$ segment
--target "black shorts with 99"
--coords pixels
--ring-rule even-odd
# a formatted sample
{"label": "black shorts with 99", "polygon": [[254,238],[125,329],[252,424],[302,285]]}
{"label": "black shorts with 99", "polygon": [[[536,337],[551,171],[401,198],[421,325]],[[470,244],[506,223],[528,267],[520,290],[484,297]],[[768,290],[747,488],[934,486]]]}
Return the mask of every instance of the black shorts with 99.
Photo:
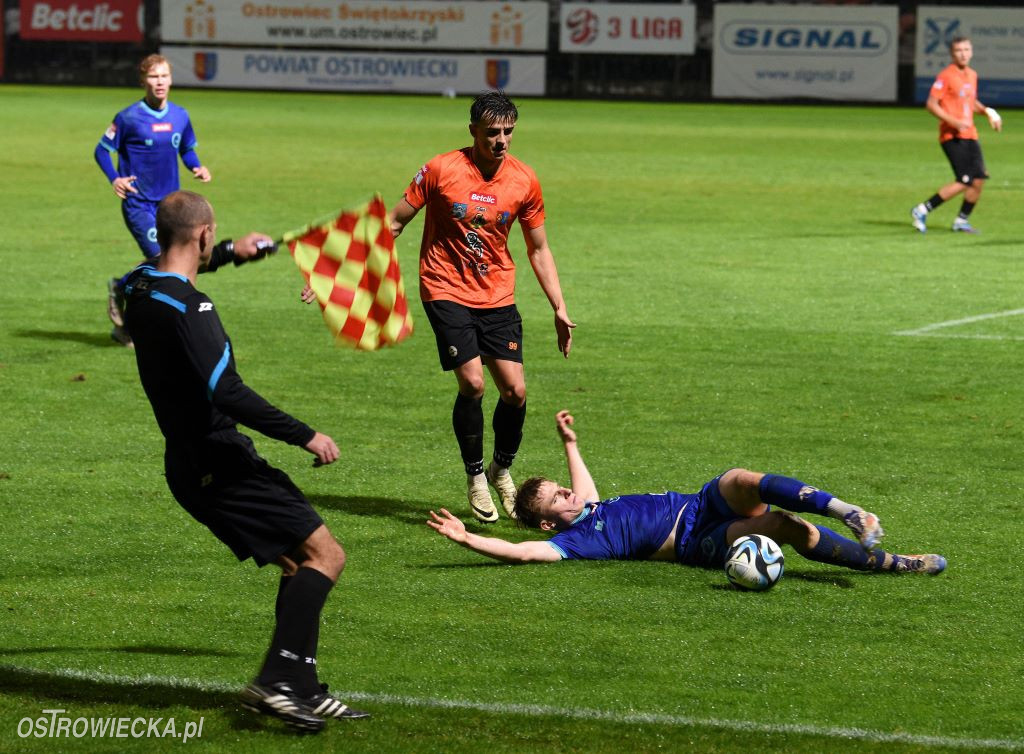
{"label": "black shorts with 99", "polygon": [[954,138],[941,143],[941,146],[949,161],[957,181],[965,185],[970,185],[976,179],[985,179],[989,178],[982,154],[979,141],[975,139],[964,139]]}
{"label": "black shorts with 99", "polygon": [[235,430],[222,430],[188,447],[168,447],[165,453],[165,467],[168,486],[179,504],[233,551],[239,561],[252,557],[259,567],[274,562],[282,555],[288,555],[324,523],[302,493],[284,472],[269,465],[256,451],[250,438]]}
{"label": "black shorts with 99", "polygon": [[482,356],[522,363],[522,321],[515,304],[494,308],[472,308],[450,301],[436,300],[423,302],[424,309],[434,332],[441,366],[446,371],[450,371],[478,356]]}

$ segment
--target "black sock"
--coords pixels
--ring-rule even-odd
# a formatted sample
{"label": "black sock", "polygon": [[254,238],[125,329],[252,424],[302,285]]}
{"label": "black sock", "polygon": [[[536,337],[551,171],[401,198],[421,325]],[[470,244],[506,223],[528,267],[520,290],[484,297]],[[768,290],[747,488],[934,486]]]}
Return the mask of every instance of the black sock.
{"label": "black sock", "polygon": [[458,393],[453,407],[452,416],[453,429],[459,445],[462,459],[468,475],[477,475],[483,473],[483,425],[482,398],[471,398]]}
{"label": "black sock", "polygon": [[282,599],[284,594],[291,583],[293,577],[282,574],[280,579],[275,606],[275,619],[280,620],[282,608]]}
{"label": "black sock", "polygon": [[[310,634],[305,640],[301,654],[302,661],[307,664],[312,666],[315,673],[317,663],[316,659],[317,653],[319,633],[319,620],[314,625]],[[281,574],[275,608],[275,619],[280,621],[282,613],[282,598],[294,577]]]}
{"label": "black sock", "polygon": [[929,212],[944,203],[945,200],[937,193],[929,199],[924,203],[925,207]]}
{"label": "black sock", "polygon": [[[331,579],[313,568],[301,567],[279,593],[277,620],[274,635],[263,666],[258,677],[258,682],[263,685],[279,682],[287,682],[299,696],[308,697],[320,692],[315,665],[315,642],[310,654],[308,643],[311,637],[317,637],[321,610],[333,585]],[[306,656],[312,657],[314,663],[306,662]]]}
{"label": "black sock", "polygon": [[499,399],[495,408],[492,421],[492,426],[494,433],[494,444],[493,459],[497,465],[506,468],[510,467],[514,460],[522,439],[526,412],[526,403],[518,407]]}
{"label": "black sock", "polygon": [[961,208],[959,212],[959,217],[966,219],[969,217],[975,206],[975,204],[964,199]]}

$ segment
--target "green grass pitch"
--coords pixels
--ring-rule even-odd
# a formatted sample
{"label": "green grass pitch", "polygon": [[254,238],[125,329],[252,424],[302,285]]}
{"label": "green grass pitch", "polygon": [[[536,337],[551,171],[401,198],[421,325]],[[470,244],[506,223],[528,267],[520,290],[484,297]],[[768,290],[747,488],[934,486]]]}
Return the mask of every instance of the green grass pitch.
{"label": "green grass pitch", "polygon": [[[911,229],[908,209],[950,178],[924,109],[603,103],[523,100],[512,152],[535,167],[544,188],[550,237],[576,332],[570,360],[557,353],[550,313],[515,232],[530,408],[516,476],[565,473],[552,415],[565,406],[576,413],[583,451],[603,495],[670,489],[691,491],[731,465],[788,473],[879,513],[894,551],[943,553],[950,567],[940,578],[872,576],[811,563],[787,549],[786,578],[764,595],[734,592],[721,573],[654,563],[577,563],[524,567],[498,565],[443,540],[422,524],[429,509],[444,506],[465,514],[464,481],[449,423],[454,381],[438,369],[430,328],[415,301],[416,333],[396,348],[365,355],[333,346],[316,310],[299,304],[300,275],[287,255],[199,280],[218,305],[246,382],[276,404],[339,440],[343,458],[331,468],[312,469],[308,454],[257,436],[257,447],[305,490],[349,553],[348,567],[324,610],[320,676],[375,717],[362,723],[332,725],[303,749],[366,752],[875,751],[922,752],[1024,749],[1018,701],[1024,694],[1021,654],[1021,399],[1024,117],[1007,110],[1003,134],[981,133],[992,178],[972,218],[981,236],[950,233],[959,200],[936,210],[924,237]],[[138,95],[132,90],[0,87],[3,294],[0,298],[0,751],[173,751],[178,738],[19,738],[19,722],[55,708],[72,717],[203,718],[203,734],[187,746],[208,751],[280,752],[301,745],[283,726],[236,712],[232,694],[255,672],[270,633],[277,570],[242,565],[173,502],[162,477],[162,443],[129,353],[107,339],[105,280],[136,262],[137,252],[90,152],[114,113]],[[190,110],[213,183],[182,182],[210,196],[224,237],[258,229],[277,234],[381,192],[390,207],[427,158],[467,144],[468,99],[179,91],[172,98]],[[419,217],[398,242],[407,289],[415,300]],[[488,530],[499,536],[522,535],[505,519]]]}

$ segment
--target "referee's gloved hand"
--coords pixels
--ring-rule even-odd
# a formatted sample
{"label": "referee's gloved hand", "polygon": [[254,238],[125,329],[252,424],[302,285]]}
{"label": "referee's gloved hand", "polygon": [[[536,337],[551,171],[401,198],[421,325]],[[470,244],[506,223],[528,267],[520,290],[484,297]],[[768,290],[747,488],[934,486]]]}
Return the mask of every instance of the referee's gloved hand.
{"label": "referee's gloved hand", "polygon": [[314,436],[304,447],[316,457],[314,461],[314,467],[331,464],[339,458],[340,454],[340,450],[331,437],[316,431]]}

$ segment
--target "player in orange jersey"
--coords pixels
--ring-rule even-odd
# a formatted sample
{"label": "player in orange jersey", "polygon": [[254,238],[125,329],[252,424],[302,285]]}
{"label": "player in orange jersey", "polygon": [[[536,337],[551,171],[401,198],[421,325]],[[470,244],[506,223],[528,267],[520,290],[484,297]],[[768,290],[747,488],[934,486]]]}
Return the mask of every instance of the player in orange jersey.
{"label": "player in orange jersey", "polygon": [[953,169],[956,180],[942,187],[928,200],[911,208],[912,224],[920,233],[925,233],[927,213],[963,191],[964,198],[960,211],[952,226],[953,231],[977,233],[969,221],[970,214],[980,197],[985,181],[988,177],[974,122],[974,113],[985,113],[993,130],[1001,131],[1003,120],[993,108],[987,107],[977,99],[977,73],[968,66],[973,54],[971,41],[964,37],[955,37],[950,44],[951,64],[941,71],[932,86],[925,108],[939,120],[939,141]]}
{"label": "player in orange jersey", "polygon": [[[544,206],[540,185],[531,167],[509,155],[510,141],[519,115],[516,106],[503,92],[490,92],[476,97],[469,112],[473,145],[436,156],[421,168],[391,213],[393,234],[397,237],[420,210],[427,208],[420,252],[420,295],[435,336],[442,369],[454,372],[459,387],[451,418],[468,479],[468,498],[475,518],[490,524],[499,518],[487,484],[496,489],[507,514],[512,516],[516,489],[508,470],[519,448],[526,411],[526,391],[523,367],[522,322],[514,301],[515,267],[508,245],[508,234],[515,219],[521,225],[531,266],[552,307],[559,350],[568,358],[574,325],[567,313],[553,256],[546,239]],[[500,395],[493,415],[494,445],[492,460],[485,471],[483,449],[484,419],[482,405],[485,364]]]}

